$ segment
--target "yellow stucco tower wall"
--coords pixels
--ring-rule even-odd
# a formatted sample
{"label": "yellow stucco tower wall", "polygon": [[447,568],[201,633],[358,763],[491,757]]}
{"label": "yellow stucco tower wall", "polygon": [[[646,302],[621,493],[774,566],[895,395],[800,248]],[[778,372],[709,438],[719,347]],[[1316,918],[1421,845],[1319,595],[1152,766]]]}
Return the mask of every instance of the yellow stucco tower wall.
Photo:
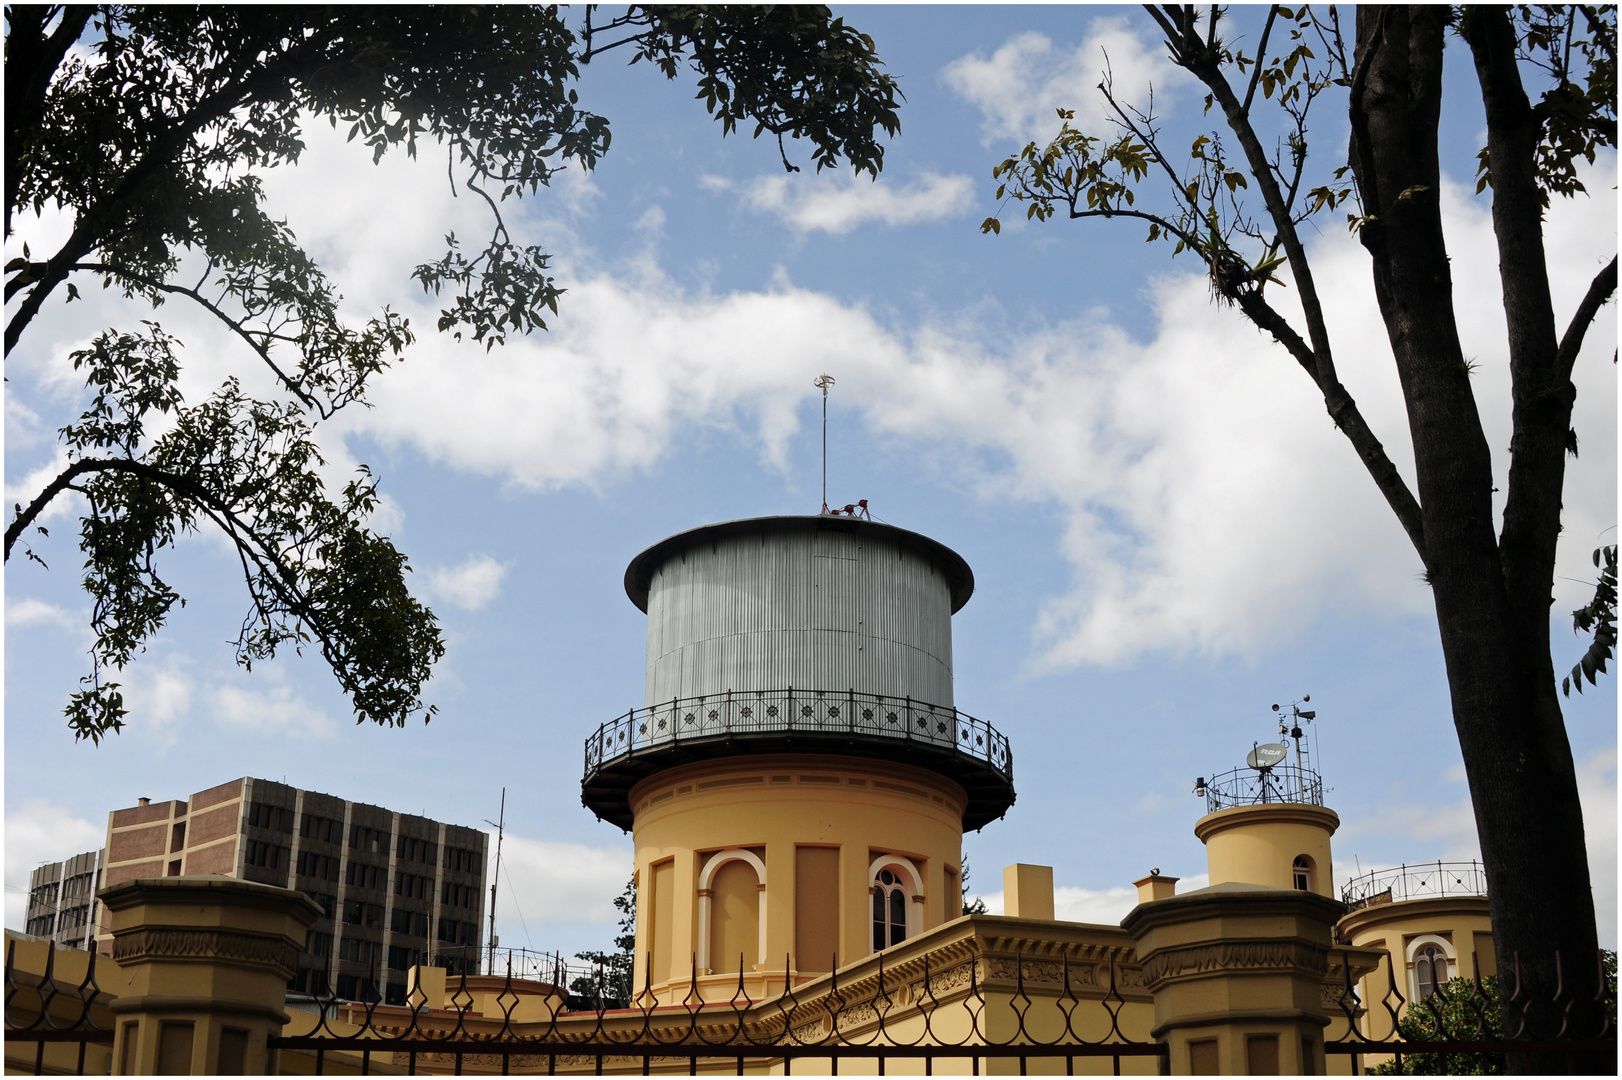
{"label": "yellow stucco tower wall", "polygon": [[[1206,845],[1210,884],[1243,883],[1296,888],[1298,869],[1305,869],[1308,891],[1333,898],[1332,857],[1330,839],[1340,822],[1337,814],[1326,807],[1297,803],[1264,803],[1231,807],[1208,814],[1196,823],[1195,834]],[[1297,860],[1304,860],[1304,867],[1297,867]]]}
{"label": "yellow stucco tower wall", "polygon": [[783,990],[788,979],[801,983],[873,952],[873,878],[886,868],[903,885],[908,938],[960,916],[959,873],[964,791],[933,772],[899,763],[840,756],[784,754],[721,759],[663,771],[632,790],[638,892],[636,990],[651,990],[660,1004],[680,1003],[692,989],[695,959],[700,996],[728,1000],[741,983],[753,1000]]}

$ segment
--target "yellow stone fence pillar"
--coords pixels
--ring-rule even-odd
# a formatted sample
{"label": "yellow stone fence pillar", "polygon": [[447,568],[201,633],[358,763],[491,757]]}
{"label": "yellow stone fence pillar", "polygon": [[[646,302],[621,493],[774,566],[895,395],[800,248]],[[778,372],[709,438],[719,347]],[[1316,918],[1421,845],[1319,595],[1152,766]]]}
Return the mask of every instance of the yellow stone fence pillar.
{"label": "yellow stone fence pillar", "polygon": [[111,919],[114,955],[123,985],[103,987],[118,997],[110,1006],[116,1021],[112,1061],[113,1074],[248,1074],[277,1072],[266,1041],[290,1020],[284,1008],[286,981],[293,975],[306,932],[322,912],[312,900],[292,890],[223,877],[201,876],[127,881],[104,889],[98,894]]}
{"label": "yellow stone fence pillar", "polygon": [[1269,886],[1229,883],[1140,904],[1121,924],[1134,937],[1146,987],[1154,994],[1155,1024],[1151,1034],[1170,1043],[1170,1071],[1174,1074],[1324,1074],[1324,1032],[1330,1021],[1323,1003],[1323,986],[1329,972],[1334,923],[1346,908],[1336,900],[1310,892]]}

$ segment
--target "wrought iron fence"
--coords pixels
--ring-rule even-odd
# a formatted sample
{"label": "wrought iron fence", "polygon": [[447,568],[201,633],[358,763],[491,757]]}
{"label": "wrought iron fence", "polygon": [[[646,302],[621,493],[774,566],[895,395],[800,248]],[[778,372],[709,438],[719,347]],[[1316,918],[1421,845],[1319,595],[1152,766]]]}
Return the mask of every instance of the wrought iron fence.
{"label": "wrought iron fence", "polygon": [[1204,784],[1208,812],[1214,812],[1228,807],[1269,803],[1290,803],[1323,806],[1322,782],[1318,774],[1312,770],[1286,764],[1280,764],[1264,769],[1238,768],[1216,776]]}
{"label": "wrought iron fence", "polygon": [[36,977],[18,970],[16,962],[16,940],[7,940],[4,976],[5,1042],[34,1042],[33,1071],[38,1076],[45,1070],[47,1047],[52,1044],[76,1044],[76,1074],[84,1075],[87,1047],[96,1044],[112,1045],[114,1037],[111,1014],[106,1010],[109,997],[98,988],[96,980],[96,953],[71,950],[86,959],[86,973],[77,983],[60,981],[56,973],[59,948],[48,940],[42,974]]}
{"label": "wrought iron fence", "polygon": [[418,1002],[407,1008],[332,1002],[309,1031],[271,1039],[275,1049],[315,1052],[315,1072],[323,1073],[329,1053],[359,1054],[363,1074],[385,1054],[411,1072],[500,1067],[503,1076],[512,1071],[650,1071],[655,1065],[684,1069],[749,1068],[780,1063],[788,1073],[798,1059],[829,1059],[836,1074],[845,1059],[893,1060],[922,1059],[929,1073],[936,1059],[972,1060],[976,1075],[988,1059],[1018,1059],[1022,1075],[1029,1059],[1065,1059],[1071,1073],[1077,1058],[1111,1058],[1119,1075],[1123,1059],[1150,1059],[1152,1071],[1165,1073],[1170,1048],[1164,1043],[1128,1037],[1120,1020],[1126,1003],[1116,962],[1073,965],[1067,957],[976,957],[932,969],[928,956],[887,968],[881,952],[875,972],[841,985],[838,971],[809,988],[791,986],[774,998],[751,1000],[744,974],[727,1000],[703,1000],[695,974],[682,1002],[660,1005],[647,984],[631,1008],[552,1013],[538,1022],[515,1019],[521,999],[510,976],[485,1000],[500,1003],[498,1016],[473,1013],[475,986],[465,977],[446,990],[453,1009],[433,1010]]}
{"label": "wrought iron fence", "polygon": [[[802,1059],[828,1059],[837,1073],[841,1061],[922,1061],[928,1073],[936,1060],[981,1063],[1016,1060],[1023,1075],[1030,1060],[1064,1060],[1069,1074],[1078,1059],[1110,1058],[1118,1075],[1126,1061],[1163,1074],[1172,1066],[1168,1044],[1134,1036],[1141,1023],[1122,1023],[1128,1001],[1149,1004],[1138,972],[1109,961],[1074,962],[1067,956],[1015,954],[1003,956],[976,955],[933,967],[928,953],[898,964],[877,953],[873,969],[839,972],[758,1002],[748,996],[744,975],[727,1001],[702,1000],[695,976],[682,1002],[659,1005],[646,984],[634,1008],[520,1015],[522,979],[463,974],[449,981],[444,1009],[419,999],[406,1007],[318,998],[315,1013],[296,1016],[298,1026],[268,1040],[270,1048],[306,1055],[298,1071],[419,1072],[651,1072],[654,1066],[685,1071],[782,1067],[786,1075]],[[1343,1012],[1348,1034],[1324,1042],[1327,1055],[1353,1055],[1353,1071],[1360,1071],[1368,1055],[1387,1056],[1402,1073],[1404,1059],[1433,1054],[1423,1071],[1469,1068],[1460,1055],[1554,1055],[1536,1060],[1547,1069],[1565,1060],[1568,1072],[1615,1060],[1615,1001],[1602,969],[1593,1025],[1581,1031],[1556,953],[1557,987],[1550,1000],[1533,1000],[1523,987],[1518,956],[1504,1007],[1478,976],[1467,988],[1466,1031],[1444,1014],[1437,995],[1408,1008],[1388,954],[1389,993],[1377,1004],[1390,1019],[1391,1034],[1382,1039],[1367,1038],[1348,954],[1342,956],[1343,987],[1329,1008]],[[18,971],[11,941],[5,965],[6,1042],[35,1044],[34,1073],[45,1071],[47,1045],[78,1043],[78,1073],[85,1072],[85,1047],[113,1042],[109,996],[98,988],[93,955],[80,982],[64,983],[55,976],[55,947],[48,945],[43,977]],[[556,967],[546,982],[555,987],[562,976]]]}
{"label": "wrought iron fence", "polygon": [[1519,953],[1515,954],[1507,996],[1486,985],[1476,961],[1472,978],[1451,980],[1422,1000],[1409,1004],[1391,954],[1385,953],[1388,992],[1370,1007],[1382,1009],[1391,1029],[1384,1039],[1370,1039],[1356,1020],[1360,1002],[1343,954],[1343,988],[1334,1006],[1344,1014],[1348,1031],[1341,1038],[1325,1041],[1326,1055],[1352,1055],[1352,1072],[1360,1074],[1368,1054],[1388,1057],[1390,1070],[1403,1075],[1406,1057],[1414,1073],[1435,1074],[1504,1072],[1504,1055],[1531,1055],[1531,1072],[1557,1072],[1563,1059],[1565,1073],[1596,1072],[1594,1057],[1608,1060],[1607,1072],[1616,1073],[1616,1004],[1614,983],[1608,983],[1604,950],[1596,954],[1598,985],[1588,1013],[1594,1017],[1586,1031],[1575,1017],[1579,1003],[1566,986],[1562,956],[1555,951],[1556,987],[1548,1000],[1535,1000],[1524,987]]}
{"label": "wrought iron fence", "polygon": [[1353,910],[1378,904],[1444,896],[1488,896],[1488,884],[1485,869],[1477,860],[1448,862],[1440,861],[1418,864],[1403,864],[1397,867],[1375,870],[1349,880],[1342,888],[1342,900]]}
{"label": "wrought iron fence", "polygon": [[792,689],[736,692],[677,699],[633,710],[603,725],[585,741],[585,771],[588,777],[605,763],[647,749],[681,743],[731,739],[753,735],[794,734],[892,739],[921,743],[937,749],[950,749],[988,763],[1007,778],[1012,776],[1011,753],[1007,739],[992,726],[954,708],[915,700],[854,691]]}

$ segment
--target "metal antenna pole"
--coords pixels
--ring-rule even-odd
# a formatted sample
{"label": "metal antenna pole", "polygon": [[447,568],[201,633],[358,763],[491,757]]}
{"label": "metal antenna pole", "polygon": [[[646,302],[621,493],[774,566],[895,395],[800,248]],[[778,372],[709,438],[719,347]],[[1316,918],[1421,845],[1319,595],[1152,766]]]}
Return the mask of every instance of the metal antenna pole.
{"label": "metal antenna pole", "polygon": [[827,374],[822,374],[814,380],[813,385],[822,389],[822,513],[827,514],[828,508],[826,493],[827,458],[827,417],[828,391],[835,383],[834,378]]}
{"label": "metal antenna pole", "polygon": [[498,842],[495,865],[495,872],[492,879],[491,889],[488,942],[487,946],[489,958],[486,970],[487,975],[494,975],[494,960],[497,890],[499,879],[502,844],[504,836],[504,818],[505,786],[501,792],[500,811],[498,815]]}

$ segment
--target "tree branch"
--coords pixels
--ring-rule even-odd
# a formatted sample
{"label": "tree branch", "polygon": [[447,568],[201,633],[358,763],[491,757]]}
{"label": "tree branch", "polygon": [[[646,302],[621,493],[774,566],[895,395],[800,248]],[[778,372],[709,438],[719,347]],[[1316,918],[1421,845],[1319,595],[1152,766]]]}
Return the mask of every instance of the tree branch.
{"label": "tree branch", "polygon": [[1278,13],[1278,5],[1271,5],[1259,42],[1255,66],[1242,107],[1244,114],[1248,114],[1265,65],[1265,53],[1271,31]]}
{"label": "tree branch", "polygon": [[1286,348],[1318,386],[1332,421],[1346,436],[1407,534],[1422,562],[1428,565],[1421,507],[1348,391],[1337,381],[1325,384],[1320,381],[1313,351],[1280,314],[1255,290],[1243,290],[1235,301],[1256,326],[1268,332]]}
{"label": "tree branch", "polygon": [[108,273],[158,291],[189,297],[222,321],[257,354],[289,392],[324,419],[332,414],[274,362],[265,346],[256,340],[239,320],[234,319],[194,288],[176,285],[113,264],[97,263],[75,263],[68,269]]}
{"label": "tree branch", "polygon": [[[5,45],[5,206],[4,236],[12,236],[12,216],[20,193],[23,170],[21,166],[27,134],[39,128],[50,80],[72,44],[77,41],[96,9],[90,4],[37,6],[11,5],[5,14],[10,25]],[[44,35],[44,27],[60,12],[62,21],[48,37]]]}
{"label": "tree branch", "polygon": [[26,507],[21,509],[17,517],[6,529],[5,537],[4,560],[8,561],[16,540],[38,517],[55,497],[71,485],[73,480],[85,472],[93,471],[93,465],[87,461],[78,461],[60,474]]}
{"label": "tree branch", "polygon": [[65,279],[72,266],[101,244],[128,202],[140,193],[198,132],[252,100],[261,89],[281,86],[294,76],[305,55],[326,46],[331,32],[317,32],[298,41],[293,47],[239,83],[222,88],[200,101],[194,109],[160,138],[127,170],[108,196],[76,214],[74,231],[58,252],[47,261],[41,277],[34,282],[5,326],[4,353],[8,356],[50,293]]}
{"label": "tree branch", "polygon": [[[190,478],[136,460],[116,458],[87,458],[76,461],[55,478],[6,529],[5,557],[8,562],[14,543],[58,494],[73,486],[73,480],[88,473],[123,472],[157,483],[189,499],[232,540],[251,586],[255,576],[248,563],[259,570],[257,577],[281,595],[290,612],[314,632],[329,663],[338,660],[338,648],[319,619],[312,618],[309,603],[286,568],[274,554],[273,549],[222,500]],[[335,672],[348,691],[353,689],[352,680],[334,663]],[[265,612],[256,598],[255,605]]]}
{"label": "tree branch", "polygon": [[1186,37],[1181,50],[1174,49],[1178,63],[1208,86],[1245,152],[1250,172],[1257,182],[1296,283],[1308,329],[1310,350],[1255,290],[1240,290],[1234,299],[1255,324],[1272,334],[1307,368],[1303,353],[1312,360],[1308,371],[1322,394],[1331,419],[1346,435],[1408,535],[1422,561],[1428,564],[1420,506],[1336,374],[1325,318],[1302,243],[1265,152],[1246,113],[1221,70],[1220,60],[1213,49],[1200,45],[1196,33],[1191,47]]}
{"label": "tree branch", "polygon": [[1599,310],[1611,297],[1617,288],[1618,272],[1618,258],[1614,255],[1610,262],[1592,282],[1560,341],[1557,354],[1556,364],[1560,379],[1569,380],[1588,328],[1592,323]]}

